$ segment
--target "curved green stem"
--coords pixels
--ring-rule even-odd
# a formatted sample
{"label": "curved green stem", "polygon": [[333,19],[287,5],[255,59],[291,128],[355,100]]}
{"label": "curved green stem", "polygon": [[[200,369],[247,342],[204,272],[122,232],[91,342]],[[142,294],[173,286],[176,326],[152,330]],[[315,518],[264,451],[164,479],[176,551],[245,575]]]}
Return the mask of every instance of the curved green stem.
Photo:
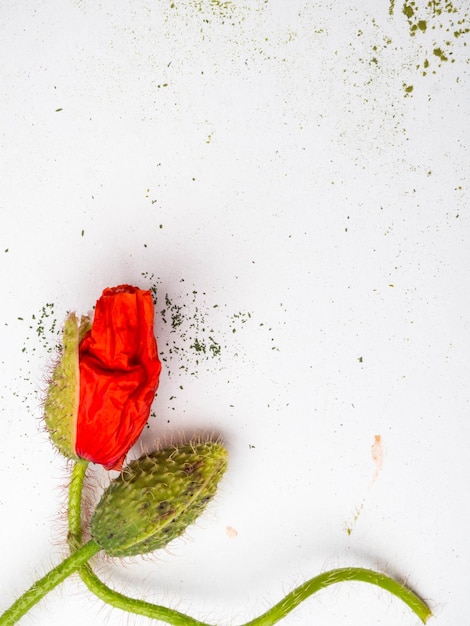
{"label": "curved green stem", "polygon": [[78,549],[70,556],[39,580],[19,598],[15,601],[13,605],[0,616],[0,626],[11,626],[17,622],[24,614],[50,591],[85,563],[95,554],[101,549],[95,542],[91,540]]}
{"label": "curved green stem", "polygon": [[[270,609],[260,616],[242,626],[270,626],[278,622],[310,596],[329,585],[347,581],[358,581],[370,583],[382,588],[395,595],[405,602],[424,624],[432,614],[428,606],[414,592],[386,575],[369,569],[351,567],[332,570],[314,577],[296,588]],[[108,604],[120,609],[165,622],[174,626],[211,626],[175,610],[128,597],[110,588],[99,579],[87,563],[79,569],[80,576],[91,592]],[[83,482],[87,465],[78,463],[74,466],[69,496],[69,541],[71,549],[75,549],[81,542],[81,502]]]}
{"label": "curved green stem", "polygon": [[316,576],[307,581],[296,588],[270,609],[262,615],[248,622],[242,626],[271,626],[282,619],[308,597],[320,590],[336,583],[350,581],[358,581],[370,583],[382,588],[397,596],[410,607],[424,624],[432,614],[428,606],[413,592],[395,580],[381,573],[369,569],[354,567],[348,567],[331,570]]}
{"label": "curved green stem", "polygon": [[81,577],[88,589],[103,601],[114,607],[122,610],[140,615],[176,626],[211,626],[207,624],[178,611],[169,608],[126,596],[110,588],[98,578],[89,565],[84,565],[79,572]]}

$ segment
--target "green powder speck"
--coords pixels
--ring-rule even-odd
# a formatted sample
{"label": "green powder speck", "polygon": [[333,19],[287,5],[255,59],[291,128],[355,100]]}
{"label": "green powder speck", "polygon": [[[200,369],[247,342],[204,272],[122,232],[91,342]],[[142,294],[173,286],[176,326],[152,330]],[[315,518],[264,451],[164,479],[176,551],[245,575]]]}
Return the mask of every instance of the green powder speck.
{"label": "green powder speck", "polygon": [[[445,62],[455,63],[457,53],[464,54],[466,62],[468,54],[462,49],[467,46],[467,41],[456,43],[459,38],[470,33],[470,13],[463,2],[463,8],[457,7],[449,0],[429,0],[425,2],[418,2],[418,0],[405,0],[402,6],[402,13],[407,20],[410,37],[418,36],[417,46],[419,51],[423,53],[425,60],[422,65],[418,64],[416,69],[424,68],[421,72],[423,77],[430,73],[435,74],[437,68],[441,68]],[[433,40],[419,37],[430,31],[433,35]],[[428,70],[430,63],[429,58],[435,58],[434,67]]]}
{"label": "green powder speck", "polygon": [[231,336],[243,329],[252,319],[252,312],[240,310],[230,314],[227,305],[209,303],[207,294],[194,289],[188,290],[184,288],[185,280],[181,279],[177,284],[172,286],[172,294],[163,291],[161,279],[148,272],[143,272],[142,276],[148,284],[147,288],[151,291],[155,306],[156,316],[156,332],[160,356],[169,377],[185,374],[197,376],[202,367],[208,369],[212,360],[222,365],[221,358],[234,358],[239,353]]}
{"label": "green powder speck", "polygon": [[414,5],[414,3],[408,4],[405,3],[403,7],[403,12],[409,20],[410,19],[412,18],[414,14],[414,10],[412,5]]}
{"label": "green powder speck", "polygon": [[437,57],[441,59],[440,60],[445,62],[446,60],[447,62],[448,58],[444,52],[441,48],[436,48],[433,50],[433,54]]}

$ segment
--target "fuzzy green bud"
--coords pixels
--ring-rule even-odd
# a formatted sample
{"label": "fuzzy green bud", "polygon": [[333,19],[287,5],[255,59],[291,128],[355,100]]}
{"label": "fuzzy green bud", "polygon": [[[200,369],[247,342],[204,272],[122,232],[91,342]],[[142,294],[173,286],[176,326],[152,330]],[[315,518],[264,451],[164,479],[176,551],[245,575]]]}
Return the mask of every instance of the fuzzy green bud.
{"label": "fuzzy green bud", "polygon": [[168,448],[143,456],[127,465],[104,493],[92,517],[91,528],[92,537],[108,555],[119,557],[133,556],[148,553],[163,547],[180,535],[198,518],[214,495],[219,482],[227,467],[227,450],[216,442],[186,443],[181,446]]}
{"label": "fuzzy green bud", "polygon": [[75,314],[70,313],[67,318],[64,325],[61,352],[60,357],[53,371],[44,405],[44,417],[47,429],[53,442],[62,454],[69,458],[77,460],[78,458],[75,452],[76,426],[79,398],[79,357],[78,350],[81,339],[91,326],[91,320],[87,317],[81,317],[80,321]]}

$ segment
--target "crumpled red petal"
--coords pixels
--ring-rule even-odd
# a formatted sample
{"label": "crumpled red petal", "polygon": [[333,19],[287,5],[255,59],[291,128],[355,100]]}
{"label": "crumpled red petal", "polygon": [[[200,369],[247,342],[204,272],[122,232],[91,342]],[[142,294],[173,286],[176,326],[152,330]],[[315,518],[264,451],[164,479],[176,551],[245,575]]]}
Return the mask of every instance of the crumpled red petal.
{"label": "crumpled red petal", "polygon": [[148,419],[152,403],[158,386],[161,364],[158,357],[153,325],[154,311],[151,293],[128,285],[122,285],[118,287],[105,289],[96,306],[92,328],[83,338],[79,347],[80,395],[76,436],[76,452],[80,457],[102,465],[107,469],[119,469],[128,451],[137,440]]}

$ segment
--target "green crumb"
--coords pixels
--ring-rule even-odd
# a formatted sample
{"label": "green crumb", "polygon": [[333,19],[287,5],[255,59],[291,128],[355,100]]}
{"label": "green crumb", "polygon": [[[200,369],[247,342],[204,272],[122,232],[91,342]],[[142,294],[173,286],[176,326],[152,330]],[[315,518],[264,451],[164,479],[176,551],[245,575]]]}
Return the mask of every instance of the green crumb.
{"label": "green crumb", "polygon": [[405,16],[409,19],[410,19],[413,17],[414,13],[414,8],[413,10],[414,3],[409,3],[411,4],[404,3],[403,8],[403,12]]}
{"label": "green crumb", "polygon": [[357,359],[359,363],[363,363],[363,357],[361,356],[359,357],[357,358],[359,359]]}
{"label": "green crumb", "polygon": [[81,231],[81,236],[83,237],[84,236],[84,232],[85,232],[83,228]]}
{"label": "green crumb", "polygon": [[[58,348],[59,341],[58,341],[61,330],[58,326],[53,303],[46,303],[37,314],[32,314],[31,319],[33,323],[29,325],[29,329],[35,331],[43,349],[44,349],[49,353]],[[29,341],[31,337],[27,337],[25,341]],[[26,343],[23,350],[25,352]],[[18,319],[23,320],[23,318],[19,318]]]}
{"label": "green crumb", "polygon": [[197,353],[201,352],[205,354],[206,352],[206,346],[204,342],[202,342],[197,338],[196,338],[190,348],[194,349]]}
{"label": "green crumb", "polygon": [[444,52],[441,48],[436,48],[433,50],[433,54],[437,57],[443,62],[448,61],[448,58]]}
{"label": "green crumb", "polygon": [[[233,333],[240,333],[240,341],[243,341],[243,331],[253,320],[252,312],[239,310],[230,314],[227,305],[209,303],[205,292],[185,287],[185,279],[179,279],[179,288],[174,284],[172,293],[165,292],[162,286],[162,280],[149,272],[141,272],[155,305],[156,319],[155,331],[158,338],[159,353],[169,378],[186,374],[197,377],[202,368],[207,369],[214,360],[220,362],[224,355],[230,352],[225,358],[238,357],[237,343]],[[262,323],[256,323],[265,335],[266,343],[268,340],[267,333],[271,331]],[[271,349],[279,349],[271,344]]]}
{"label": "green crumb", "polygon": [[[439,61],[438,66],[445,62],[455,63],[454,55],[457,49],[452,50],[452,43],[457,47],[456,39],[470,32],[469,13],[454,6],[451,0],[432,0],[418,5],[417,0],[404,0],[402,7],[402,13],[406,19],[410,36],[413,37],[420,33],[424,34],[431,30],[434,34],[432,43],[426,45],[426,57],[435,56]],[[424,64],[424,71],[420,72],[425,77],[428,73]],[[467,46],[467,42],[463,42],[463,47]],[[433,70],[434,75],[437,70]]]}
{"label": "green crumb", "polygon": [[64,109],[63,108],[59,108],[54,111],[56,112],[60,112]]}
{"label": "green crumb", "polygon": [[213,337],[209,337],[210,342],[211,342],[209,346],[209,351],[215,356],[219,356],[221,352],[221,348],[220,344],[213,339]]}

